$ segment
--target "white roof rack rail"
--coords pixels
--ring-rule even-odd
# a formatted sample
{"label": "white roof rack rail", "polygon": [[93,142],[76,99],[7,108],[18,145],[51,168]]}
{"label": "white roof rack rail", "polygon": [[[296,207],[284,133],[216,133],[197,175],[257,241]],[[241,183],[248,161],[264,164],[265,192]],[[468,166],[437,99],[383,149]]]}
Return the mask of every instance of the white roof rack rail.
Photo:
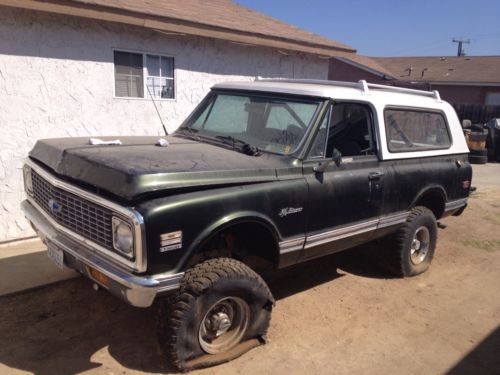
{"label": "white roof rack rail", "polygon": [[356,88],[361,90],[362,92],[367,93],[372,89],[398,93],[404,93],[435,98],[438,101],[442,101],[441,100],[438,90],[430,91],[426,91],[394,86],[368,83],[364,80],[360,80],[356,82],[333,81],[327,80],[303,79],[273,78],[267,78],[257,77],[255,81],[272,82],[297,83],[302,83],[319,85],[343,87]]}
{"label": "white roof rack rail", "polygon": [[300,83],[330,86],[348,87],[357,88],[361,88],[359,82],[358,83],[339,81],[322,80],[316,79],[299,79],[277,78],[266,78],[258,77],[254,80],[264,82],[270,82],[293,83]]}
{"label": "white roof rack rail", "polygon": [[[439,94],[437,90],[432,91],[428,91],[412,89],[408,88],[394,86],[390,86],[378,84],[374,84],[368,83],[367,86],[371,89],[377,89],[391,92],[402,93],[406,93],[410,94],[423,96],[432,97],[440,101],[441,99]],[[358,81],[361,82],[367,82],[363,81]]]}

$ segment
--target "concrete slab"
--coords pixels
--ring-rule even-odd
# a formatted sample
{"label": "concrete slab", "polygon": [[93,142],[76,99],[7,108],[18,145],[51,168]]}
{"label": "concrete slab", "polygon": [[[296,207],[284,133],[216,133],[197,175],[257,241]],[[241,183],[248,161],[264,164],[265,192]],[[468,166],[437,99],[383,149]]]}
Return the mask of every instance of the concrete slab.
{"label": "concrete slab", "polygon": [[0,245],[0,296],[9,294],[45,285],[79,276],[79,274],[67,268],[61,270],[47,257],[46,250],[46,246],[38,239],[32,239],[30,240],[24,240],[3,245]]}
{"label": "concrete slab", "polygon": [[476,186],[480,192],[487,192],[500,188],[500,163],[489,163],[482,165],[473,165],[473,169],[472,186]]}

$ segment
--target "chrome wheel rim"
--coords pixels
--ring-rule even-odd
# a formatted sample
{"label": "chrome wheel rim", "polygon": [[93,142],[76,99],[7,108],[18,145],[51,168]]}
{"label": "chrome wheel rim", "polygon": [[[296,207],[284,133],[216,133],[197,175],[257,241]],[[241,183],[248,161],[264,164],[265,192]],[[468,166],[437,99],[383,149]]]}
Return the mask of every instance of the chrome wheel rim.
{"label": "chrome wheel rim", "polygon": [[250,311],[248,304],[242,299],[238,297],[227,297],[218,301],[210,307],[200,323],[199,332],[199,342],[202,349],[209,354],[216,354],[230,350],[240,342],[248,326]]}
{"label": "chrome wheel rim", "polygon": [[427,227],[423,226],[416,230],[411,243],[410,256],[411,262],[415,265],[421,264],[426,258],[429,251],[430,233]]}

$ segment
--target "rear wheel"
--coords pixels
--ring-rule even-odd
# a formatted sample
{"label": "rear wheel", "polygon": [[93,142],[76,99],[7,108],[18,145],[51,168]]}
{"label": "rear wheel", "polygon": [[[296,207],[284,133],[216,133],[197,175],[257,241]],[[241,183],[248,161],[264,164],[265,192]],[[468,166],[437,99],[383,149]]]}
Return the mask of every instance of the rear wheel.
{"label": "rear wheel", "polygon": [[406,277],[418,275],[426,271],[429,267],[434,254],[437,238],[437,224],[433,213],[429,209],[419,206],[414,208],[401,228],[395,234],[390,237],[390,242],[385,250],[385,261],[388,263],[390,270],[400,277]]}
{"label": "rear wheel", "polygon": [[158,321],[160,346],[171,363],[180,370],[187,370],[219,364],[233,359],[265,341],[265,337],[269,325],[274,298],[262,278],[243,263],[230,258],[217,258],[200,263],[187,271],[179,289],[175,295],[160,302]]}

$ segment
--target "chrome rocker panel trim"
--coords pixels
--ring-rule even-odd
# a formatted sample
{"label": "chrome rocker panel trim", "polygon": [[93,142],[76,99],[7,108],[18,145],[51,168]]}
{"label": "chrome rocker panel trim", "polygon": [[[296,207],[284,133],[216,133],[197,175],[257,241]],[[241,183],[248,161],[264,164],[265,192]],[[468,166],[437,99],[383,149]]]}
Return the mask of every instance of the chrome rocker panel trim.
{"label": "chrome rocker panel trim", "polygon": [[394,226],[404,223],[410,213],[409,211],[395,213],[393,214],[379,217],[381,218],[369,220],[354,224],[330,230],[312,235],[304,236],[297,238],[285,240],[279,243],[280,254],[284,254],[295,251],[312,248],[323,244],[354,236],[371,231],[387,227]]}
{"label": "chrome rocker panel trim", "polygon": [[446,201],[445,208],[445,212],[453,211],[461,208],[467,205],[468,199],[469,198],[464,198],[462,199],[455,200],[447,202]]}
{"label": "chrome rocker panel trim", "polygon": [[49,241],[63,250],[65,257],[65,264],[98,283],[89,273],[87,267],[93,268],[110,278],[109,286],[101,285],[118,297],[137,307],[147,307],[151,306],[156,296],[169,291],[179,288],[184,273],[168,274],[162,274],[150,276],[141,276],[135,275],[102,258],[102,254],[94,250],[84,243],[80,242],[60,231],[28,200],[24,200],[20,205],[27,219],[32,223],[41,239],[45,242]]}
{"label": "chrome rocker panel trim", "polygon": [[279,243],[280,253],[280,254],[284,254],[295,251],[302,250],[304,246],[305,240],[305,236],[303,236],[299,238],[286,240]]}
{"label": "chrome rocker panel trim", "polygon": [[327,243],[339,240],[344,238],[353,236],[377,229],[378,221],[380,220],[376,219],[345,227],[340,228],[317,234],[307,236],[306,240],[305,249],[311,248],[317,246]]}

